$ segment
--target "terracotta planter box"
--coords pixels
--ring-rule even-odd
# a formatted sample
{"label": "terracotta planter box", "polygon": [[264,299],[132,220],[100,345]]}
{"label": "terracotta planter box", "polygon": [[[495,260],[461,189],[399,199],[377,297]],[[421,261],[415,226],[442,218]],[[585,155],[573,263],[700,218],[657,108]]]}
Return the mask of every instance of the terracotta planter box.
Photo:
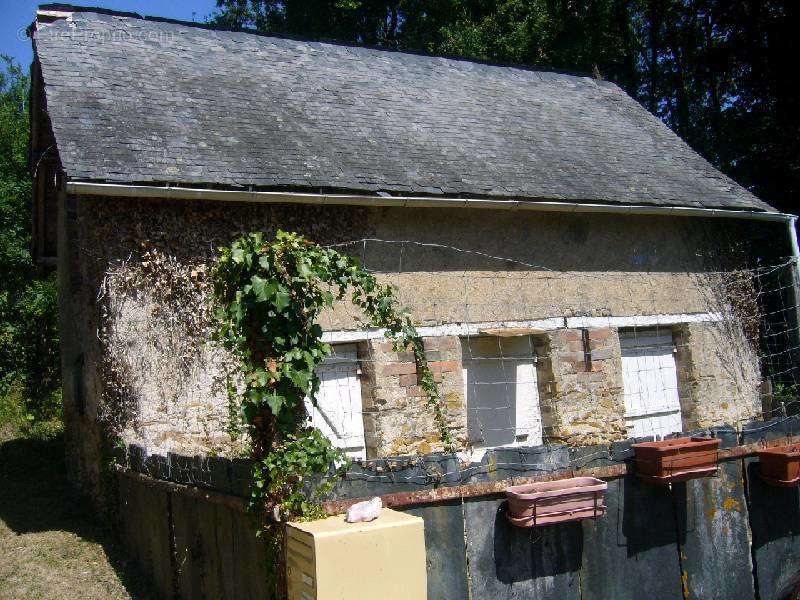
{"label": "terracotta planter box", "polygon": [[717,470],[719,439],[691,437],[633,444],[635,455],[637,476],[650,483],[665,484],[715,475]]}
{"label": "terracotta planter box", "polygon": [[601,516],[605,513],[604,494],[608,484],[604,481],[590,477],[579,477],[568,479],[508,487],[506,491],[508,506],[507,519],[516,526],[523,527],[540,526]]}
{"label": "terracotta planter box", "polygon": [[761,479],[770,484],[783,487],[790,487],[800,484],[800,446],[795,445],[765,449],[758,452],[759,462],[758,473]]}

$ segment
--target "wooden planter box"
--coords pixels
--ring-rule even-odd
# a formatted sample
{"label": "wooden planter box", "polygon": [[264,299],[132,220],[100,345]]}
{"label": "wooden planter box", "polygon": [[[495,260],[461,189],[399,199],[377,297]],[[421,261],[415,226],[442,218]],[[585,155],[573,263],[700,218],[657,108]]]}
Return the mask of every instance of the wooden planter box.
{"label": "wooden planter box", "polygon": [[786,487],[796,486],[800,481],[800,446],[795,445],[765,449],[758,452],[759,462],[758,473],[761,479],[771,485]]}
{"label": "wooden planter box", "polygon": [[603,515],[605,511],[604,498],[607,482],[591,477],[579,477],[568,479],[508,487],[506,491],[508,506],[507,518],[514,525],[520,527],[533,527],[597,517]]}
{"label": "wooden planter box", "polygon": [[650,483],[665,484],[715,475],[717,470],[719,439],[685,437],[653,442],[632,444],[635,454],[637,476]]}

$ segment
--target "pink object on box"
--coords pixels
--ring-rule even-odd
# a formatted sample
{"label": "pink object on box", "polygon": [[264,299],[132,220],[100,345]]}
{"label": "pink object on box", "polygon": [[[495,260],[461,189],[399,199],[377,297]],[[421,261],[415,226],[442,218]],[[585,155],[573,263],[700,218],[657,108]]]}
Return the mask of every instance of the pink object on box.
{"label": "pink object on box", "polygon": [[536,483],[506,488],[508,503],[507,519],[513,524],[520,527],[532,527],[597,517],[605,514],[604,495],[608,483],[592,477],[577,477],[562,480]]}
{"label": "pink object on box", "polygon": [[366,522],[372,521],[378,518],[382,509],[382,501],[380,497],[373,497],[372,499],[354,504],[348,508],[345,521],[349,523]]}

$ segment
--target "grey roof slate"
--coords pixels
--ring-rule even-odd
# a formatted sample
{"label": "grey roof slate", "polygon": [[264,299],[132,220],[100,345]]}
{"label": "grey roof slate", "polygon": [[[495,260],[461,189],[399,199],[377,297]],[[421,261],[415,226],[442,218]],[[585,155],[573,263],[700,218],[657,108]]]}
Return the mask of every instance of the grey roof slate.
{"label": "grey roof slate", "polygon": [[38,25],[33,39],[42,70],[48,109],[63,166],[70,179],[133,183],[156,182],[188,185],[251,186],[267,189],[318,189],[401,194],[463,196],[773,210],[766,204],[714,168],[616,85],[588,78],[419,55],[224,31],[121,15],[75,12],[71,18]]}

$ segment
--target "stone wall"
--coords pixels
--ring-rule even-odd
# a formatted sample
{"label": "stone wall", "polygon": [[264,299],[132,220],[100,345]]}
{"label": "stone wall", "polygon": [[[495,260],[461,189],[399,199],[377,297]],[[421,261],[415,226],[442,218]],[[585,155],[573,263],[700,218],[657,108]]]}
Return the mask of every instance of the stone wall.
{"label": "stone wall", "polygon": [[539,362],[540,393],[546,437],[549,441],[579,445],[601,444],[628,438],[624,417],[625,412],[619,339],[616,330],[608,328],[588,329],[588,357],[585,351],[582,331],[577,329],[562,329],[551,332],[547,335],[546,359]]}
{"label": "stone wall", "polygon": [[62,378],[62,398],[65,424],[66,466],[69,478],[91,498],[99,501],[102,497],[101,472],[103,449],[103,429],[99,424],[97,399],[101,393],[94,367],[97,355],[92,353],[93,344],[92,325],[95,321],[86,300],[92,289],[83,283],[82,276],[81,233],[79,217],[80,202],[61,193],[59,197],[58,222],[58,267],[60,350]]}
{"label": "stone wall", "polygon": [[[540,404],[546,442],[583,446],[627,440],[619,332],[617,328],[588,328],[585,348],[582,329],[560,329],[533,336]],[[677,352],[676,362],[684,430],[705,428],[726,423],[743,423],[760,414],[758,361],[750,345],[734,346],[725,332],[725,325],[718,323],[692,323],[672,327]],[[368,458],[440,451],[443,447],[417,379],[416,367],[411,352],[394,353],[391,342],[374,340],[361,344],[362,394]],[[430,364],[446,407],[446,417],[461,448],[467,445],[467,409],[464,399],[460,340],[454,336],[424,338]]]}
{"label": "stone wall", "polygon": [[[238,450],[228,435],[227,362],[209,336],[207,272],[219,248],[245,232],[260,230],[271,236],[279,228],[298,232],[322,244],[340,244],[339,248],[356,256],[381,279],[397,285],[400,298],[421,325],[509,321],[517,319],[702,313],[715,308],[703,271],[723,268],[730,241],[754,236],[749,225],[718,220],[523,213],[483,210],[295,206],[74,197],[74,235],[64,237],[60,272],[64,333],[64,393],[71,447],[81,447],[82,470],[97,472],[102,414],[110,415],[126,441],[145,445],[151,451],[234,455]],[[549,436],[572,444],[602,442],[624,437],[616,335],[605,330],[590,331],[593,365],[586,370],[576,331],[557,330],[536,336],[540,346],[540,395]],[[383,341],[369,341],[361,351],[389,362],[364,365],[365,431],[370,452],[392,454],[434,450],[441,447],[407,356],[393,356]],[[759,377],[754,367],[744,367],[745,375],[731,374],[725,358],[695,351],[685,373],[697,426],[723,422],[730,413],[746,415],[752,405],[749,390]],[[466,442],[459,348],[455,337],[426,339],[451,423],[460,442]],[[343,304],[320,320],[326,330],[354,330],[361,326],[351,305]],[[79,415],[74,406],[75,385],[72,364],[81,355],[84,361],[85,415]],[[154,263],[169,265],[173,279],[192,292],[188,299],[170,294],[170,282],[157,277]],[[688,332],[701,347],[728,343],[696,326]],[[721,394],[731,399],[727,409],[712,407]],[[405,241],[400,243],[350,241],[368,239]],[[769,235],[771,225],[765,224],[758,235]]]}
{"label": "stone wall", "polygon": [[756,350],[741,333],[735,333],[736,323],[689,323],[675,329],[679,390],[685,429],[705,428],[722,423],[742,424],[760,415],[761,411],[760,386],[761,381]]}
{"label": "stone wall", "polygon": [[[391,341],[375,340],[369,342],[369,356],[363,368],[369,396],[365,396],[365,433],[368,457],[427,453],[445,449],[431,412],[427,405],[427,396],[419,385],[416,366],[412,352],[394,352]],[[456,336],[423,338],[427,358],[445,408],[445,416],[454,438],[462,448],[466,442],[466,408],[463,397],[463,385],[460,342]]]}

